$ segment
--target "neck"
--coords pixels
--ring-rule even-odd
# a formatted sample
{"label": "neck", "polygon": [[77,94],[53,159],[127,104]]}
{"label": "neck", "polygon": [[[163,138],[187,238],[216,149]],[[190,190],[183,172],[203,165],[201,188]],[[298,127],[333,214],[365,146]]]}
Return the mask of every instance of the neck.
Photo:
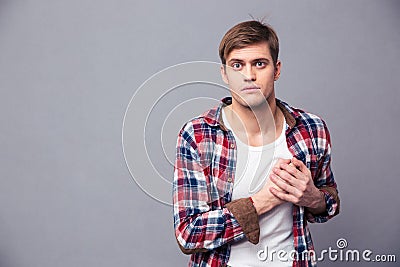
{"label": "neck", "polygon": [[264,135],[274,133],[276,132],[279,125],[280,120],[279,119],[280,115],[278,111],[279,109],[276,105],[276,101],[274,95],[261,105],[254,107],[247,107],[240,104],[235,101],[232,101],[232,105],[230,107],[230,119],[236,131],[242,132],[246,132],[249,136],[256,135]]}

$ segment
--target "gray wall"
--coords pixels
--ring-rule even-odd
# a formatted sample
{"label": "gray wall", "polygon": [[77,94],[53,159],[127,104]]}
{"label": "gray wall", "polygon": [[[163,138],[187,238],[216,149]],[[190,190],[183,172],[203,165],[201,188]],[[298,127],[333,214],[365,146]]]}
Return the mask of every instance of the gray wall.
{"label": "gray wall", "polygon": [[[399,168],[398,119],[400,98],[399,89],[400,1],[217,1],[136,2],[132,1],[43,1],[1,0],[0,7],[0,267],[139,266],[185,266],[188,259],[180,253],[174,239],[171,207],[155,200],[142,191],[132,178],[124,160],[121,138],[124,113],[135,90],[152,75],[165,68],[182,62],[201,60],[218,62],[217,48],[221,37],[228,28],[252,15],[264,18],[277,29],[281,44],[282,75],[276,87],[278,97],[292,104],[320,115],[328,122],[333,141],[333,167],[339,187],[342,204],[342,214],[326,224],[311,226],[317,250],[335,248],[337,238],[346,238],[351,249],[370,249],[376,254],[396,254],[399,259],[400,216],[397,210]],[[319,266],[343,266],[344,262],[324,261]],[[216,89],[214,97],[218,98],[224,93]],[[159,165],[164,164],[165,158],[159,154]],[[396,266],[393,262],[376,266]],[[346,263],[350,266],[365,264]]]}

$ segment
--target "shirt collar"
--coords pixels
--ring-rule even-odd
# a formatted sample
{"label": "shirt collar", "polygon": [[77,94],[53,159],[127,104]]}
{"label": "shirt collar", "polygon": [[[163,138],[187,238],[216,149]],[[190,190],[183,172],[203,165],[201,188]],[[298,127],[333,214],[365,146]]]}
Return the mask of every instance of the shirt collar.
{"label": "shirt collar", "polygon": [[[231,104],[233,99],[230,97],[223,98],[218,106],[209,110],[203,114],[204,119],[207,124],[211,126],[219,126],[226,131],[227,129],[223,122],[222,117],[222,108]],[[276,103],[277,107],[281,109],[282,113],[283,113],[289,128],[293,128],[296,124],[296,121],[300,114],[286,103],[282,100],[276,99]]]}

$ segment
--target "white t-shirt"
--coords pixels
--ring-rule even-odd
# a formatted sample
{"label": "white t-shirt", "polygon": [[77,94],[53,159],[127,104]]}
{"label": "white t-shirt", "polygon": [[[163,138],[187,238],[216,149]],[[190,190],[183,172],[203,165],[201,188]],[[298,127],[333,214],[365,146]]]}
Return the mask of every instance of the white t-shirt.
{"label": "white t-shirt", "polygon": [[[231,252],[228,266],[238,267],[251,266],[251,267],[266,266],[282,267],[292,266],[292,261],[288,254],[294,250],[293,241],[293,203],[283,203],[259,217],[260,233],[260,239],[259,243],[255,245],[251,243],[246,239],[231,244]],[[251,196],[262,188],[266,181],[272,168],[275,164],[278,158],[292,159],[292,155],[287,147],[285,132],[288,126],[284,120],[283,128],[279,137],[272,143],[259,147],[250,146],[242,142],[233,132],[237,145],[237,156],[235,182],[233,191],[232,200]],[[224,109],[222,109],[222,117],[225,124],[228,129],[232,130],[225,113]]]}

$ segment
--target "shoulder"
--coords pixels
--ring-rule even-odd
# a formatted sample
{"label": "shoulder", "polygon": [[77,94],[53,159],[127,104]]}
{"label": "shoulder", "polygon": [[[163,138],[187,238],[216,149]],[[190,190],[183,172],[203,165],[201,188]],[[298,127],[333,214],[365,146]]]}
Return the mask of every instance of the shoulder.
{"label": "shoulder", "polygon": [[185,123],[181,129],[180,134],[185,131],[193,133],[198,133],[210,131],[217,129],[221,126],[221,116],[223,107],[232,103],[231,97],[224,97],[219,103],[219,104],[210,109],[207,110],[200,115],[197,116]]}
{"label": "shoulder", "polygon": [[296,108],[296,112],[297,111],[299,115],[298,118],[300,122],[304,124],[308,127],[315,128],[313,127],[320,128],[325,128],[326,126],[326,124],[324,120],[319,116],[313,113],[305,111],[301,109]]}
{"label": "shoulder", "polygon": [[200,139],[204,136],[210,134],[214,127],[219,125],[217,118],[219,111],[219,107],[214,107],[191,119],[185,123],[184,123],[179,132],[179,135],[185,138]]}
{"label": "shoulder", "polygon": [[300,108],[294,107],[284,102],[279,100],[281,105],[295,118],[295,122],[294,127],[296,130],[295,132],[304,139],[310,139],[314,140],[311,143],[318,146],[320,148],[326,147],[331,141],[330,134],[326,123],[324,119],[320,117],[320,116]]}
{"label": "shoulder", "polygon": [[281,100],[277,99],[281,106],[287,110],[295,119],[297,123],[306,127],[313,128],[326,128],[326,124],[324,120],[319,116],[303,109],[292,106]]}

